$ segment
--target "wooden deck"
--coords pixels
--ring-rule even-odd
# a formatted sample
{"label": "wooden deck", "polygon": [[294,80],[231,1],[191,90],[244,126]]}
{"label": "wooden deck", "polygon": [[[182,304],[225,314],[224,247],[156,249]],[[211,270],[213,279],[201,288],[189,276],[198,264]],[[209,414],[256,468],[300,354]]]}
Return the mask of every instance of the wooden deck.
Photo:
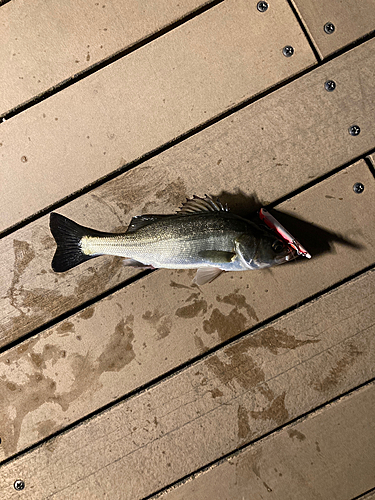
{"label": "wooden deck", "polygon": [[[1,62],[0,111],[0,499],[221,500],[369,500],[375,498],[375,126],[375,0],[332,1],[270,0],[264,13],[258,10],[256,0],[173,0],[90,2],[81,0],[34,2],[9,1],[0,5]],[[132,216],[144,213],[173,213],[186,197],[207,194],[220,197],[234,212],[245,216],[266,205],[312,254],[312,260],[303,259],[266,271],[225,274],[202,288],[192,285],[192,271],[127,269],[120,258],[101,257],[60,275],[50,269],[55,247],[49,228],[49,212],[58,211],[84,225],[107,231],[125,230]],[[290,58],[282,54],[285,46],[294,47]],[[333,92],[324,87],[328,80],[336,82]],[[352,189],[357,182],[365,188],[359,194]],[[349,131],[354,124],[361,133],[352,136]]]}

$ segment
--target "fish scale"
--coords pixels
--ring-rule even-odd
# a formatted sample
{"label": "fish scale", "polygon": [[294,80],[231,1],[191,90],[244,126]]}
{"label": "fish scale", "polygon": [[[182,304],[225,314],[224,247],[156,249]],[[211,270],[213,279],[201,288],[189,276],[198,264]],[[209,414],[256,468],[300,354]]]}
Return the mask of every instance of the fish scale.
{"label": "fish scale", "polygon": [[88,255],[95,255],[106,254],[135,259],[145,264],[155,267],[175,268],[175,264],[179,264],[179,268],[196,268],[200,265],[212,266],[212,261],[199,255],[199,252],[213,250],[234,253],[234,239],[244,232],[247,221],[240,220],[230,214],[223,220],[221,213],[214,214],[205,213],[198,217],[194,215],[187,215],[160,220],[129,234],[118,235],[111,237],[82,237],[82,251]]}

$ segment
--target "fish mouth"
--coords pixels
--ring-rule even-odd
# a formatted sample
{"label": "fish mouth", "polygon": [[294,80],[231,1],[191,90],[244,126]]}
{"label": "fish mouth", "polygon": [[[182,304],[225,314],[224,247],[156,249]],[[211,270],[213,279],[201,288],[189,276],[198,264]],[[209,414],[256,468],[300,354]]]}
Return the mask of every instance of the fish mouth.
{"label": "fish mouth", "polygon": [[288,261],[293,260],[298,257],[298,252],[294,249],[291,248],[289,252],[285,257],[286,260]]}
{"label": "fish mouth", "polygon": [[298,257],[298,254],[294,249],[290,248],[289,247],[288,252],[286,255],[277,256],[275,259],[276,263],[279,264],[286,262],[292,261]]}

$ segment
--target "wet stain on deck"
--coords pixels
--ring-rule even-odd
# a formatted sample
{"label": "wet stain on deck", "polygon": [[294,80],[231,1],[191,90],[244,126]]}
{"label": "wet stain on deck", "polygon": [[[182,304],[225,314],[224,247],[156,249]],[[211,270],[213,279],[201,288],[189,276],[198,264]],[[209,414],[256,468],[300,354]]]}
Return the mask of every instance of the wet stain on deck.
{"label": "wet stain on deck", "polygon": [[191,287],[189,286],[187,286],[176,282],[172,280],[171,279],[170,286],[170,287],[174,288],[178,288],[182,289],[180,288],[189,289],[190,291]]}
{"label": "wet stain on deck", "polygon": [[249,389],[264,381],[265,378],[263,370],[257,366],[253,359],[240,349],[238,349],[229,355],[229,363],[220,358],[216,355],[212,356],[205,361],[206,366],[208,367],[223,384],[228,385],[229,384],[233,386],[234,382],[235,382],[245,389]]}
{"label": "wet stain on deck", "polygon": [[286,390],[283,393],[273,399],[270,405],[266,408],[259,411],[250,411],[250,416],[255,419],[267,420],[271,420],[275,421],[279,425],[281,425],[289,420],[289,413],[285,405]]}
{"label": "wet stain on deck", "polygon": [[156,191],[155,195],[157,199],[162,199],[166,203],[176,207],[176,211],[178,207],[184,201],[187,196],[185,183],[181,177],[177,177],[175,181],[170,182],[166,187]]}
{"label": "wet stain on deck", "polygon": [[253,460],[250,464],[250,469],[262,483],[265,488],[269,493],[273,491],[272,490],[270,486],[262,479],[260,469],[261,458],[262,454],[261,450],[256,450],[253,454]]}
{"label": "wet stain on deck", "polygon": [[194,342],[197,349],[201,354],[207,351],[208,349],[208,348],[204,343],[202,339],[198,335],[194,334]]}
{"label": "wet stain on deck", "polygon": [[207,303],[204,299],[200,300],[194,299],[194,302],[192,304],[178,308],[175,313],[178,317],[188,319],[197,317],[198,315],[202,315],[206,313],[207,311]]}
{"label": "wet stain on deck", "polygon": [[209,391],[210,392],[213,399],[215,399],[219,397],[221,397],[223,396],[223,392],[219,389],[218,388],[214,388]]}
{"label": "wet stain on deck", "polygon": [[171,330],[172,325],[172,321],[170,317],[163,314],[159,310],[155,309],[154,312],[147,310],[141,317],[146,321],[157,331],[158,335],[157,339],[160,340],[168,336]]}
{"label": "wet stain on deck", "polygon": [[[22,241],[15,240],[14,246],[15,250],[15,256],[14,273],[11,284],[6,295],[14,309],[14,316],[8,319],[5,332],[12,336],[16,332],[18,337],[54,317],[60,313],[73,308],[82,301],[99,294],[108,287],[108,283],[112,280],[117,281],[124,267],[121,258],[109,258],[96,267],[90,267],[85,270],[85,274],[81,273],[75,282],[75,289],[66,294],[64,283],[68,281],[68,277],[60,276],[54,279],[62,281],[61,290],[52,288],[52,283],[48,280],[46,288],[36,287],[28,289],[29,283],[23,284],[21,277],[35,257],[35,251],[29,243]],[[79,313],[80,318],[87,319],[94,314],[94,305]]]}
{"label": "wet stain on deck", "polygon": [[[32,356],[27,356],[27,352],[24,353],[22,358],[24,361],[21,367],[18,371],[14,369],[19,362],[19,354],[16,350],[7,353],[7,358],[9,359],[12,370],[7,369],[7,363],[0,363],[0,388],[1,400],[6,401],[7,405],[0,407],[0,419],[3,423],[2,438],[2,444],[6,457],[17,450],[17,445],[20,434],[22,424],[26,416],[46,403],[51,403],[56,402],[55,391],[56,393],[56,381],[42,373],[48,362],[55,363],[60,359],[66,356],[66,352],[54,346],[46,345],[42,354],[35,354]],[[29,348],[32,349],[34,343],[29,343]],[[51,421],[48,426],[51,430]]]}
{"label": "wet stain on deck", "polygon": [[89,319],[93,316],[95,311],[95,307],[93,306],[89,306],[80,313],[78,314],[78,318],[85,319],[85,320]]}
{"label": "wet stain on deck", "polygon": [[208,320],[204,320],[203,325],[203,330],[208,334],[212,334],[216,332],[221,340],[224,341],[229,339],[233,336],[241,332],[246,328],[247,324],[247,318],[240,312],[236,308],[232,310],[229,314],[223,314],[219,309],[215,308],[212,312],[210,317]]}
{"label": "wet stain on deck", "polygon": [[171,318],[167,317],[163,317],[163,318],[160,323],[157,327],[158,336],[157,339],[160,340],[168,336],[171,330],[172,325],[172,321]]}
{"label": "wet stain on deck", "polygon": [[249,348],[264,348],[269,350],[273,354],[277,354],[280,349],[294,349],[309,344],[320,342],[320,339],[298,339],[294,336],[283,330],[272,327],[266,327],[260,332],[246,339],[246,343]]}
{"label": "wet stain on deck", "polygon": [[[3,423],[2,446],[7,457],[17,451],[18,442],[23,422],[28,415],[42,408],[47,404],[57,404],[63,412],[67,411],[72,403],[82,395],[101,388],[100,377],[105,372],[119,371],[135,359],[135,355],[132,343],[134,339],[133,327],[134,316],[130,315],[118,321],[113,333],[103,351],[96,360],[88,350],[85,355],[74,353],[69,353],[64,349],[53,344],[45,344],[42,352],[35,352],[38,339],[34,338],[7,352],[0,362],[0,398],[8,403],[0,409],[0,419]],[[61,422],[55,423],[53,419],[37,417],[33,427],[39,438],[43,437],[43,431],[54,432],[61,426]],[[62,330],[68,332],[72,324],[67,321],[56,327],[56,332],[63,326]],[[64,363],[64,378],[54,377],[62,372],[61,363]],[[53,368],[56,364],[60,365],[56,372]],[[44,415],[46,410],[41,410]]]}
{"label": "wet stain on deck", "polygon": [[97,360],[98,364],[98,369],[101,373],[109,371],[119,371],[132,361],[135,357],[135,355],[132,344],[134,337],[133,329],[134,315],[130,315],[123,319],[116,325],[115,330],[109,342],[104,350]]}
{"label": "wet stain on deck", "polygon": [[227,304],[233,305],[238,309],[245,309],[249,317],[257,321],[259,320],[257,315],[253,307],[249,305],[246,301],[246,297],[243,295],[238,293],[239,289],[236,289],[234,292],[223,297],[217,295],[216,299],[219,303],[221,302]]}
{"label": "wet stain on deck", "polygon": [[[237,293],[238,289],[232,293],[224,297],[218,296],[216,298],[217,302],[234,306],[232,310],[226,315],[220,308],[215,308],[212,310],[210,318],[203,321],[203,330],[208,334],[212,334],[216,331],[221,341],[226,341],[247,328],[256,321],[258,321],[257,315],[253,307],[248,304],[245,296]],[[246,316],[239,310],[243,310],[247,314]]]}
{"label": "wet stain on deck", "polygon": [[21,276],[34,258],[35,258],[35,252],[31,244],[26,241],[22,241],[14,239],[13,242],[14,257],[15,257],[13,272],[13,277],[9,288],[6,295],[9,299],[13,307],[14,307],[22,314],[24,314],[20,307],[18,303],[17,290],[17,286],[19,282]]}
{"label": "wet stain on deck", "polygon": [[164,315],[157,310],[156,310],[153,312],[149,310],[147,310],[141,317],[155,327],[160,320],[163,316]]}
{"label": "wet stain on deck", "polygon": [[65,335],[63,334],[73,333],[75,329],[75,326],[73,322],[69,321],[65,321],[58,325],[56,331],[59,334]]}
{"label": "wet stain on deck", "polygon": [[56,428],[57,425],[55,421],[51,419],[48,419],[37,423],[34,427],[34,429],[38,434],[39,439],[41,439],[53,433],[53,432]]}
{"label": "wet stain on deck", "polygon": [[299,431],[295,429],[291,429],[287,431],[290,438],[295,438],[299,441],[304,441],[306,438],[306,436],[302,433]]}
{"label": "wet stain on deck", "polygon": [[359,356],[363,354],[356,346],[351,344],[347,347],[347,352],[330,370],[328,375],[320,381],[313,384],[313,387],[317,390],[321,392],[326,392],[330,390],[338,385],[345,375],[345,373],[356,361]]}
{"label": "wet stain on deck", "polygon": [[247,411],[245,407],[240,405],[239,404],[237,413],[238,425],[238,439],[241,441],[247,440],[250,438],[251,432],[249,421],[249,416]]}

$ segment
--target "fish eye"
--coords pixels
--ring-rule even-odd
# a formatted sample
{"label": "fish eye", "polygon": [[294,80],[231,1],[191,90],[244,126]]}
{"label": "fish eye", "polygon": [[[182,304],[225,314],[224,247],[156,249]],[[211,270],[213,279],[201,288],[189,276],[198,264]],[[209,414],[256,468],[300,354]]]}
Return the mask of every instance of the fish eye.
{"label": "fish eye", "polygon": [[285,247],[283,243],[279,240],[275,240],[272,245],[272,248],[276,254],[281,253],[284,249]]}

